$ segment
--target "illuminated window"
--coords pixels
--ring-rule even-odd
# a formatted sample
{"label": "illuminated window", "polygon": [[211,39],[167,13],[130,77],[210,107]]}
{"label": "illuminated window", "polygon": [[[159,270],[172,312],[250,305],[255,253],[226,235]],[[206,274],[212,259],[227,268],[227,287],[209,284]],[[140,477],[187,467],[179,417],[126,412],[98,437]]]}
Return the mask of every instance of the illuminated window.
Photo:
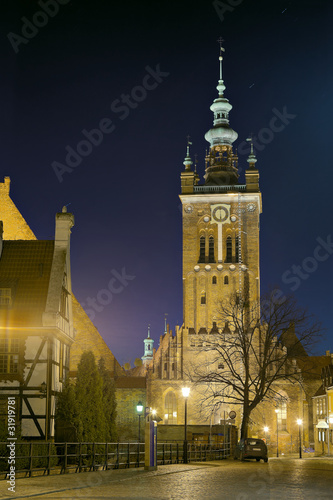
{"label": "illuminated window", "polygon": [[214,238],[215,237],[211,236],[209,238],[209,261],[210,263],[214,263],[215,262],[214,253]]}
{"label": "illuminated window", "polygon": [[232,262],[232,240],[231,236],[228,236],[226,240],[226,258],[225,262],[230,263]]}
{"label": "illuminated window", "polygon": [[19,339],[0,339],[0,373],[14,374],[18,373],[19,353]]}
{"label": "illuminated window", "polygon": [[165,412],[164,410],[165,418],[165,423],[168,424],[177,424],[177,401],[174,392],[170,391],[166,394],[165,399]]}
{"label": "illuminated window", "polygon": [[200,239],[200,246],[199,263],[204,263],[205,261],[205,236],[201,236]]}
{"label": "illuminated window", "polygon": [[9,288],[0,288],[0,305],[6,306],[10,306],[12,303],[11,293],[11,289]]}
{"label": "illuminated window", "polygon": [[286,397],[282,396],[281,396],[276,400],[277,402],[277,410],[278,408],[277,417],[279,430],[286,431],[287,429],[287,401]]}
{"label": "illuminated window", "polygon": [[206,295],[204,291],[201,293],[201,304],[206,304]]}

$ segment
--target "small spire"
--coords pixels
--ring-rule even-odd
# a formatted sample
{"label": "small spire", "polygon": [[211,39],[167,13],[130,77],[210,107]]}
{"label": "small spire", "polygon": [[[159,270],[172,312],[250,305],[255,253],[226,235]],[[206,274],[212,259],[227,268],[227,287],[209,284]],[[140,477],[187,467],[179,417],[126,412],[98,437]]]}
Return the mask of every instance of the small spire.
{"label": "small spire", "polygon": [[187,150],[185,159],[183,163],[185,167],[185,170],[191,170],[191,166],[193,163],[190,156],[190,145],[192,145],[192,142],[190,142],[190,137],[188,134],[187,139]]}
{"label": "small spire", "polygon": [[247,159],[247,162],[251,165],[249,166],[255,165],[255,164],[257,161],[256,155],[255,155],[253,147],[253,142],[252,133],[249,138],[246,139],[247,142],[250,142],[251,148],[250,154],[249,155]]}
{"label": "small spire", "polygon": [[166,312],[165,314],[165,325],[164,334],[168,333],[167,332],[167,318],[168,314]]}
{"label": "small spire", "polygon": [[148,334],[147,338],[150,338],[150,323],[148,326]]}

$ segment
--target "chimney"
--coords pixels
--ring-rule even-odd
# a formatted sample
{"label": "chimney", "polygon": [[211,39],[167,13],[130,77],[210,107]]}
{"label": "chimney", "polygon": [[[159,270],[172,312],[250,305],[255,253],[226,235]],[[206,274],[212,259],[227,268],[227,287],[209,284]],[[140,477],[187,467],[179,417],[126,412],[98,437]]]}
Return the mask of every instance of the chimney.
{"label": "chimney", "polygon": [[74,225],[74,215],[70,213],[67,213],[67,208],[64,206],[61,213],[56,213],[55,240],[55,248],[67,248],[69,244],[71,229]]}
{"label": "chimney", "polygon": [[0,258],[1,258],[3,246],[3,221],[0,221]]}
{"label": "chimney", "polygon": [[330,350],[326,350],[326,356],[330,357]]}

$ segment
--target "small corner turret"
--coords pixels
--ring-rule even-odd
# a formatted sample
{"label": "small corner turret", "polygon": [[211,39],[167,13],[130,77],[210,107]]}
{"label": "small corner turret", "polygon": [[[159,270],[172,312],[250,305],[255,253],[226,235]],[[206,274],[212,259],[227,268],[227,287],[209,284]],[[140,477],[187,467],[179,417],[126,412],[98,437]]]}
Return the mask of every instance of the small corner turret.
{"label": "small corner turret", "polygon": [[247,159],[249,166],[245,172],[246,184],[246,192],[259,192],[259,172],[256,166],[257,159],[254,153],[252,136],[246,140],[250,142],[251,148],[250,153]]}
{"label": "small corner turret", "polygon": [[193,187],[198,176],[197,173],[192,171],[191,167],[193,163],[190,156],[190,145],[192,144],[189,139],[191,138],[188,135],[187,140],[187,149],[186,156],[183,162],[185,169],[181,174],[181,194],[192,194],[194,190]]}

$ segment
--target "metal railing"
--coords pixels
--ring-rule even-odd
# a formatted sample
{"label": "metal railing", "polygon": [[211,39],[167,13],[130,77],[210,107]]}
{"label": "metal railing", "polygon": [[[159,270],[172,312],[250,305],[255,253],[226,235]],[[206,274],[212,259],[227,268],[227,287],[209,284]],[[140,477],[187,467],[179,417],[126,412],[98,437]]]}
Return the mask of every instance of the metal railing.
{"label": "metal railing", "polygon": [[246,185],[217,185],[209,186],[201,185],[198,185],[194,186],[194,193],[205,192],[203,193],[210,192],[216,192],[221,193],[231,191],[241,192],[245,192],[246,190]]}
{"label": "metal railing", "polygon": [[[72,472],[77,473],[88,471],[105,470],[143,466],[145,461],[145,444],[136,442],[100,443],[54,443],[32,442],[16,442],[15,471],[16,477],[30,477],[37,475],[63,474]],[[187,452],[188,462],[216,460],[227,458],[230,454],[230,445],[197,443],[197,441],[188,442],[188,448]],[[156,447],[157,465],[176,464],[184,462],[184,442],[158,442]],[[9,453],[6,443],[0,443],[0,477],[5,480],[9,474],[9,467],[8,463]]]}

